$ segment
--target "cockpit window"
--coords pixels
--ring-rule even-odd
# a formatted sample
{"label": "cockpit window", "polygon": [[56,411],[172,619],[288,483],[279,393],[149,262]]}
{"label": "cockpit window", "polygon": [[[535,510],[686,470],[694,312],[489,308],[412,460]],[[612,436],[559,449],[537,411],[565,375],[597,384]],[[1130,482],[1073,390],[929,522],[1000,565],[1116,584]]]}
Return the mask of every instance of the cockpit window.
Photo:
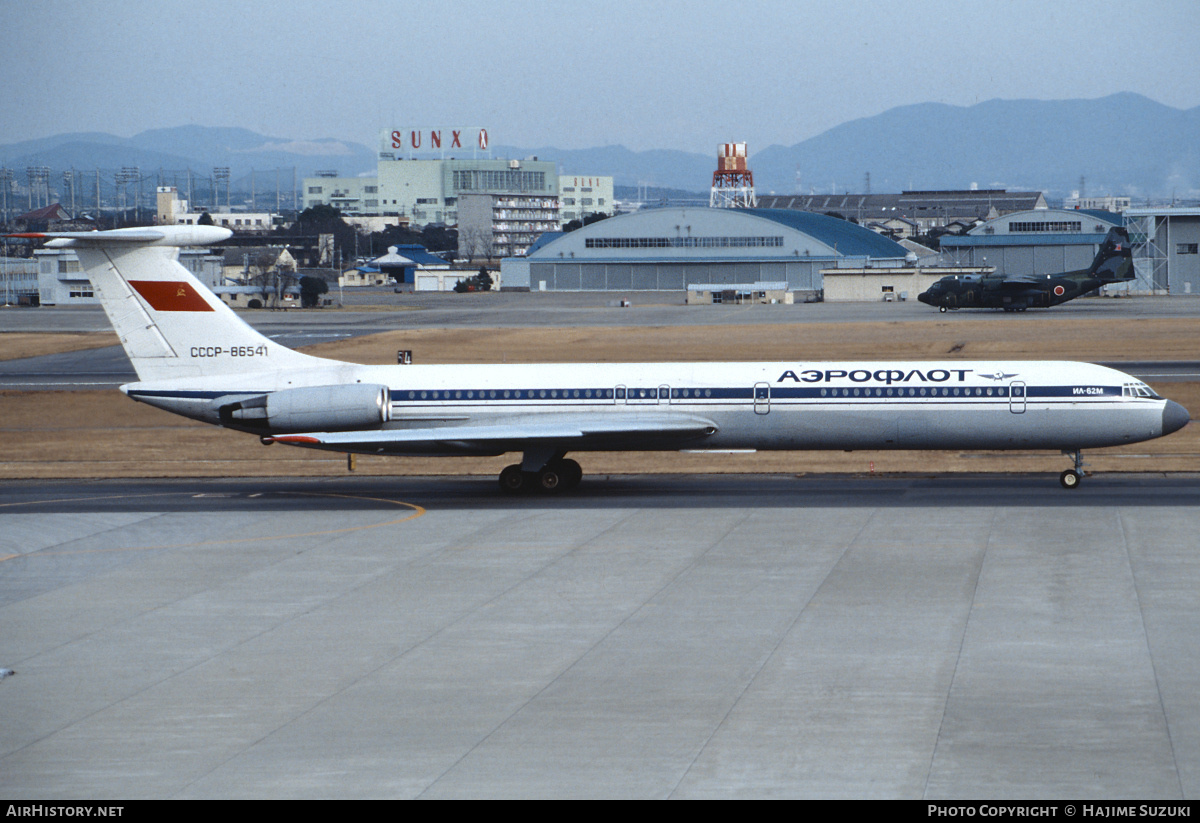
{"label": "cockpit window", "polygon": [[1138,382],[1136,383],[1128,383],[1123,386],[1123,396],[1156,399],[1162,399],[1157,393],[1147,385],[1143,383]]}

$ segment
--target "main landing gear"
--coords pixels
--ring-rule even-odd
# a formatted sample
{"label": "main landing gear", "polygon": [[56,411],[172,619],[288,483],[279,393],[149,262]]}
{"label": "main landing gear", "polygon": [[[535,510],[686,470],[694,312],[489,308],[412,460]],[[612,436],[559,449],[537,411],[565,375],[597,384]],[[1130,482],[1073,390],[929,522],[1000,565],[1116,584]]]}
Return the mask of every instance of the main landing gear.
{"label": "main landing gear", "polygon": [[1074,468],[1066,470],[1060,474],[1060,483],[1064,489],[1072,490],[1078,488],[1084,474],[1082,469],[1084,465],[1082,458],[1081,451],[1077,450],[1063,450],[1063,454],[1073,457],[1074,463]]}
{"label": "main landing gear", "polygon": [[582,469],[576,461],[556,456],[539,469],[531,471],[524,468],[528,462],[508,466],[499,474],[499,486],[504,493],[513,495],[531,492],[546,494],[553,494],[573,489],[578,486],[582,478]]}

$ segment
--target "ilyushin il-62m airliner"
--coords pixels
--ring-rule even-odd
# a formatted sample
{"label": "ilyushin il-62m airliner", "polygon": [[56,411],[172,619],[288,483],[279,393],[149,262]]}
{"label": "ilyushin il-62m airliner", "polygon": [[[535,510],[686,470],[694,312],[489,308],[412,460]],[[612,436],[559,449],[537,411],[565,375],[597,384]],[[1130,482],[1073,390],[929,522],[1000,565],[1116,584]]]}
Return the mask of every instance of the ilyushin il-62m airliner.
{"label": "ilyushin il-62m airliner", "polygon": [[82,233],[43,234],[49,246],[74,248],[140,379],[121,388],[130,398],[194,419],[254,434],[263,441],[347,453],[391,455],[494,455],[521,451],[522,461],[504,469],[498,478],[504,492],[556,491],[577,486],[583,473],[568,452],[657,450],[1055,449],[1073,457],[1074,465],[1059,477],[1064,488],[1075,488],[1081,480],[1081,450],[1144,441],[1172,433],[1189,422],[1189,412],[1125,373],[1097,365],[1069,362],[842,362],[573,364],[548,365],[367,366],[324,359],[291,350],[253,331],[178,262],[178,247],[223,242],[231,232],[216,227],[168,226]]}

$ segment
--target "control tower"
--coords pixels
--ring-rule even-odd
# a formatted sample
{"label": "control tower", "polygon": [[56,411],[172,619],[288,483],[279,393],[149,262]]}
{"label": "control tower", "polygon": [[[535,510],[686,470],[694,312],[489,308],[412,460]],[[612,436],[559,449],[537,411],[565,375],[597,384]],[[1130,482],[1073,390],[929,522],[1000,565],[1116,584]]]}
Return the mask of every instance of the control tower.
{"label": "control tower", "polygon": [[747,166],[747,151],[745,143],[726,143],[718,145],[718,168],[714,171],[710,199],[710,208],[755,208],[756,202],[752,173]]}

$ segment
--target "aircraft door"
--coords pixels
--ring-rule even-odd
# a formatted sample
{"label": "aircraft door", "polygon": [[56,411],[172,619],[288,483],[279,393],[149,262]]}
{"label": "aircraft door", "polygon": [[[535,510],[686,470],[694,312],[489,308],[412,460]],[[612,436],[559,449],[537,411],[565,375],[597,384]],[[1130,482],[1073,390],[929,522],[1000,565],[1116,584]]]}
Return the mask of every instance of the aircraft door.
{"label": "aircraft door", "polygon": [[1010,384],[1009,390],[1010,412],[1017,414],[1025,413],[1026,407],[1026,383],[1017,381]]}
{"label": "aircraft door", "polygon": [[628,387],[625,392],[626,404],[631,405],[658,405],[660,396],[660,387]]}
{"label": "aircraft door", "polygon": [[756,414],[764,415],[769,413],[770,409],[770,384],[765,382],[759,382],[754,385],[753,392],[754,410]]}

